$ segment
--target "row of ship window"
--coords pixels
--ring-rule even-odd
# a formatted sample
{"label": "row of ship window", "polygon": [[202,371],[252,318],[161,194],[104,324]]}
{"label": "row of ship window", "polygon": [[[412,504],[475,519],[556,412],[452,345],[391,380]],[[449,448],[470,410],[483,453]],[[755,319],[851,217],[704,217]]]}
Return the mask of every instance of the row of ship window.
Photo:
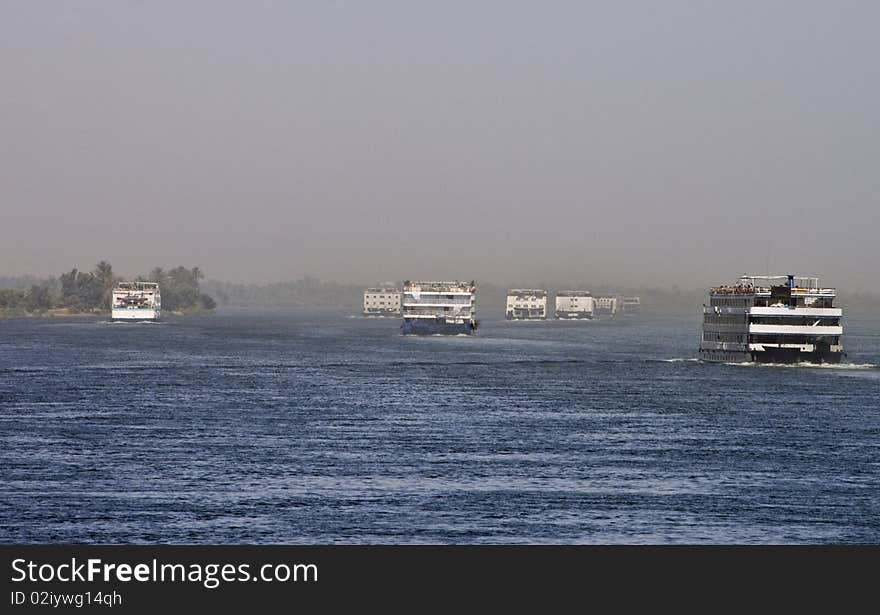
{"label": "row of ship window", "polygon": [[832,344],[839,344],[839,336],[811,335],[798,334],[792,335],[785,335],[784,338],[774,334],[752,334],[750,338],[752,342],[759,343],[777,343],[781,342],[785,343],[802,344],[815,344],[821,342]]}
{"label": "row of ship window", "polygon": [[840,322],[840,317],[816,316],[800,316],[768,317],[751,315],[751,322],[748,314],[723,315],[704,314],[704,323],[709,324],[744,325],[748,323],[759,325],[815,326],[839,326]]}
{"label": "row of ship window", "polygon": [[757,343],[773,343],[814,344],[820,342],[826,342],[830,344],[839,344],[839,336],[786,335],[782,339],[778,335],[772,334],[738,334],[711,332],[703,332],[703,341],[728,342],[733,342],[744,343],[748,342]]}
{"label": "row of ship window", "polygon": [[753,318],[752,324],[771,325],[817,326],[838,326],[840,323],[840,317],[812,316],[802,316],[798,317],[767,317]]}

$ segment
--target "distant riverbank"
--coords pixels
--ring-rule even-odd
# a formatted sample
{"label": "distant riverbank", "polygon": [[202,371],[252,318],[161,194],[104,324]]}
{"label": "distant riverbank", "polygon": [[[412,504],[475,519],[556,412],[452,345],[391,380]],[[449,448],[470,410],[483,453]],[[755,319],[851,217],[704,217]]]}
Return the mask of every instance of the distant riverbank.
{"label": "distant riverbank", "polygon": [[[111,264],[101,260],[91,272],[82,272],[74,269],[55,278],[39,279],[26,277],[18,279],[0,278],[0,318],[59,317],[109,317],[113,291],[119,283],[127,279],[114,274]],[[214,299],[199,288],[204,275],[197,266],[190,269],[179,266],[167,271],[159,267],[153,268],[146,276],[139,276],[134,280],[155,282],[161,290],[163,313],[177,315],[199,314],[210,313],[216,306]]]}
{"label": "distant riverbank", "polygon": [[[53,308],[51,309],[36,311],[30,311],[19,309],[0,309],[0,319],[17,318],[62,318],[85,317],[110,318],[112,313],[108,310],[104,311],[77,311],[66,308]],[[213,314],[215,310],[198,307],[192,309],[162,310],[161,314],[164,316],[183,316],[206,315]]]}
{"label": "distant riverbank", "polygon": [[109,311],[105,312],[85,311],[77,311],[66,308],[58,308],[35,311],[31,311],[18,308],[0,309],[0,318],[53,318],[101,316],[109,316]]}

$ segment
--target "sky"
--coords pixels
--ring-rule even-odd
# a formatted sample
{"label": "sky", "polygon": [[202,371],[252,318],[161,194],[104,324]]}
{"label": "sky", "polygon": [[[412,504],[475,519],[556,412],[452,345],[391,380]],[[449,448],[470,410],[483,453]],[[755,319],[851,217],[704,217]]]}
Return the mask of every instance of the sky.
{"label": "sky", "polygon": [[263,283],[311,276],[346,283],[423,278],[476,279],[508,284],[662,286],[696,287],[733,280],[743,273],[805,273],[844,289],[875,288],[880,249],[880,35],[880,3],[869,1],[530,1],[268,1],[0,0],[0,275],[55,274],[106,259],[122,274],[133,275],[161,266],[198,265],[212,278]]}

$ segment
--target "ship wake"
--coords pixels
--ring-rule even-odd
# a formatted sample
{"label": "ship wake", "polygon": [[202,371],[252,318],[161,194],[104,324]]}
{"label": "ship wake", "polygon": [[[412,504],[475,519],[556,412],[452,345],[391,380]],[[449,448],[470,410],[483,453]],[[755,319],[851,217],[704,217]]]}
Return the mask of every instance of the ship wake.
{"label": "ship wake", "polygon": [[872,363],[810,363],[806,362],[796,363],[775,363],[753,362],[728,362],[723,365],[742,367],[763,367],[786,368],[801,368],[816,369],[839,370],[874,370],[880,368],[880,365]]}

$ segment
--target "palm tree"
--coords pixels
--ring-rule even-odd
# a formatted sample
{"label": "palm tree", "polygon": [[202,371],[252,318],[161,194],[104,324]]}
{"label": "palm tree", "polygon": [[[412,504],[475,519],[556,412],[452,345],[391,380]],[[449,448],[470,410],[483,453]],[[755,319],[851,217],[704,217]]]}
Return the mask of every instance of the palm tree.
{"label": "palm tree", "polygon": [[102,260],[94,267],[93,275],[100,280],[105,287],[113,284],[113,272],[112,265],[106,261]]}
{"label": "palm tree", "polygon": [[112,291],[117,281],[113,272],[112,266],[109,262],[102,260],[94,267],[93,275],[97,280],[103,290],[101,298],[101,304],[108,307],[112,301]]}

